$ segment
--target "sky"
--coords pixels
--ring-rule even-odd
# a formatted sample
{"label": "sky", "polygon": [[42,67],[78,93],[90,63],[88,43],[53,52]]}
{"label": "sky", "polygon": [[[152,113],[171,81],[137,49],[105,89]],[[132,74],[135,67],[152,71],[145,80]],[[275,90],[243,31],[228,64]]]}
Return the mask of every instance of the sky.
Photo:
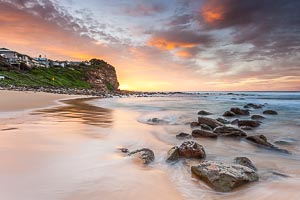
{"label": "sky", "polygon": [[0,47],[5,47],[35,57],[41,54],[55,60],[88,60],[92,58],[99,58],[105,60],[116,68],[121,89],[148,91],[256,91],[275,90],[300,91],[300,0],[143,0],[11,0],[0,0]]}

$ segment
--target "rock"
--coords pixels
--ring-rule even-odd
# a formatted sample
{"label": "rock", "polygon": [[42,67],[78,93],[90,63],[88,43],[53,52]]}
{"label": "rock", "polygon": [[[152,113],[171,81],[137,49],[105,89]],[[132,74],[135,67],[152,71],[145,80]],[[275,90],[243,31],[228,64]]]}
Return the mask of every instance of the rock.
{"label": "rock", "polygon": [[168,122],[164,120],[157,118],[150,118],[152,119],[148,119],[147,122],[149,124],[154,124],[152,125],[161,124],[167,124]]}
{"label": "rock", "polygon": [[202,110],[198,112],[198,115],[210,115],[213,114],[209,112],[204,110]]}
{"label": "rock", "polygon": [[259,120],[264,119],[266,118],[260,115],[253,115],[252,114],[251,119],[255,120]]}
{"label": "rock", "polygon": [[239,119],[236,119],[232,121],[231,124],[233,125],[237,125],[239,121]]}
{"label": "rock", "polygon": [[205,124],[200,124],[201,129],[211,131],[213,130],[211,127]]}
{"label": "rock", "polygon": [[284,145],[292,145],[296,143],[294,142],[298,141],[292,138],[286,138],[288,139],[284,139],[278,140],[274,142],[275,144]]}
{"label": "rock", "polygon": [[248,110],[246,110],[235,107],[236,108],[231,108],[230,111],[237,115],[249,115],[250,114]]}
{"label": "rock", "polygon": [[226,117],[231,117],[236,116],[236,114],[230,111],[227,111],[222,115]]}
{"label": "rock", "polygon": [[221,126],[223,127],[218,127],[213,130],[214,134],[215,132],[218,136],[222,136],[239,137],[243,137],[248,135],[243,131],[240,129],[228,126]]}
{"label": "rock", "polygon": [[123,153],[129,153],[129,150],[126,148],[122,148],[124,147],[118,149]]}
{"label": "rock", "polygon": [[230,121],[227,120],[223,118],[217,118],[216,120],[224,124],[230,124]]}
{"label": "rock", "polygon": [[247,140],[252,142],[262,147],[272,150],[278,151],[284,153],[289,153],[287,150],[283,149],[282,149],[268,142],[266,137],[263,135],[253,135],[255,136],[250,136],[246,137]]}
{"label": "rock", "polygon": [[204,149],[203,146],[193,141],[184,141],[179,147],[175,146],[171,148],[168,152],[167,162],[168,161],[175,161],[179,159],[180,158],[194,158],[201,159],[206,157],[206,154]]}
{"label": "rock", "polygon": [[141,148],[143,149],[140,149],[133,151],[129,153],[128,152],[128,156],[129,156],[133,155],[138,154],[138,157],[142,160],[144,164],[148,164],[154,161],[155,157],[154,153],[151,149],[145,148]]}
{"label": "rock", "polygon": [[249,158],[245,157],[236,157],[235,159],[234,157],[234,162],[235,164],[239,164],[250,168],[256,171],[257,169],[256,167]]}
{"label": "rock", "polygon": [[243,126],[256,127],[260,126],[260,123],[258,121],[252,120],[239,120],[238,122],[238,126]]}
{"label": "rock", "polygon": [[190,125],[192,127],[196,127],[200,125],[198,122],[191,122]]}
{"label": "rock", "polygon": [[168,152],[167,161],[175,161],[179,159],[179,148],[176,146],[172,147]]}
{"label": "rock", "polygon": [[214,129],[215,128],[219,126],[223,126],[224,124],[221,123],[214,119],[206,117],[198,117],[198,122],[201,124],[205,124],[209,126]]}
{"label": "rock", "polygon": [[247,126],[240,126],[240,129],[245,130],[253,130],[253,127]]}
{"label": "rock", "polygon": [[257,181],[259,178],[257,173],[252,169],[248,167],[238,164],[225,164],[221,162],[211,161],[204,161],[196,166],[192,166],[191,169],[192,173],[199,177],[199,178],[205,182],[210,186],[217,191],[224,192],[228,192],[232,190],[237,187],[249,182]]}
{"label": "rock", "polygon": [[215,133],[211,131],[201,130],[197,129],[192,131],[192,136],[195,137],[207,137],[216,138],[218,135]]}
{"label": "rock", "polygon": [[276,111],[272,110],[267,110],[263,111],[263,114],[272,115],[278,115],[278,113]]}
{"label": "rock", "polygon": [[176,136],[177,139],[190,139],[192,136],[191,135],[187,133],[182,132],[177,135]]}
{"label": "rock", "polygon": [[179,146],[179,155],[180,157],[189,158],[205,158],[206,156],[205,150],[204,150],[203,146],[193,141],[187,141],[183,143]]}
{"label": "rock", "polygon": [[265,105],[259,104],[249,103],[245,105],[244,108],[251,108],[256,109],[260,109]]}

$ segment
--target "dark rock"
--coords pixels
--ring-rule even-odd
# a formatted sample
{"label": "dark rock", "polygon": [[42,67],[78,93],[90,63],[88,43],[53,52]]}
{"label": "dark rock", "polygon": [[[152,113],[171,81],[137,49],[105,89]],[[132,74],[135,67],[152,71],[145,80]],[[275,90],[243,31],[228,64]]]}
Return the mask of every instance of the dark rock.
{"label": "dark rock", "polygon": [[193,141],[187,141],[183,143],[179,146],[179,156],[185,158],[199,158],[199,159],[207,157],[204,149],[203,146]]}
{"label": "dark rock", "polygon": [[236,157],[235,159],[234,157],[234,162],[235,164],[239,164],[250,168],[256,171],[257,169],[256,167],[249,158],[245,157]]}
{"label": "dark rock", "polygon": [[200,125],[200,123],[196,122],[191,122],[190,125],[192,127],[196,127]]}
{"label": "dark rock", "polygon": [[198,115],[210,115],[213,114],[209,112],[204,110],[202,110],[198,112]]}
{"label": "dark rock", "polygon": [[287,150],[283,149],[282,149],[268,142],[266,137],[263,135],[253,135],[255,136],[250,136],[246,137],[247,140],[252,142],[260,146],[271,150],[275,150],[283,153],[290,153]]}
{"label": "dark rock", "polygon": [[272,110],[266,110],[262,113],[264,114],[271,115],[278,115],[278,113],[276,111]]}
{"label": "dark rock", "polygon": [[191,169],[192,173],[199,177],[199,178],[205,182],[210,186],[217,191],[224,192],[228,192],[232,190],[237,187],[249,182],[257,181],[259,178],[257,173],[252,169],[248,167],[238,164],[225,164],[221,162],[211,161],[204,161],[196,166],[192,166]]}
{"label": "dark rock", "polygon": [[236,116],[236,114],[230,111],[227,111],[222,115],[226,117],[231,117]]}
{"label": "dark rock", "polygon": [[127,154],[129,155],[129,156],[137,154],[139,158],[143,161],[144,164],[148,164],[154,161],[155,157],[154,153],[151,149],[145,148],[141,148],[143,149],[140,149],[133,151]]}
{"label": "dark rock", "polygon": [[168,152],[167,161],[175,161],[179,159],[179,148],[176,146],[172,147]]}
{"label": "dark rock", "polygon": [[235,107],[236,108],[231,108],[230,111],[237,115],[249,115],[250,114],[248,110],[246,110]]}
{"label": "dark rock", "polygon": [[253,115],[252,114],[251,119],[255,120],[259,120],[264,119],[266,118],[260,115]]}
{"label": "dark rock", "polygon": [[128,153],[130,151],[126,148],[122,148],[124,147],[118,149],[123,153]]}
{"label": "dark rock", "polygon": [[275,144],[284,145],[293,145],[297,140],[290,138],[286,138],[288,139],[284,139],[278,140],[274,142]]}
{"label": "dark rock", "polygon": [[248,135],[243,131],[240,129],[228,126],[221,126],[223,127],[218,127],[213,130],[214,134],[215,132],[218,136],[222,136],[239,137],[243,137]]}
{"label": "dark rock", "polygon": [[201,129],[211,131],[213,130],[211,127],[205,124],[200,124]]}
{"label": "dark rock", "polygon": [[180,133],[177,135],[176,136],[177,139],[190,139],[192,136],[190,134],[181,132],[182,133]]}
{"label": "dark rock", "polygon": [[265,105],[259,104],[249,103],[245,105],[244,108],[251,108],[256,109],[260,109]]}
{"label": "dark rock", "polygon": [[161,119],[157,118],[151,118],[153,119],[149,119],[148,118],[147,123],[152,124],[166,124],[167,122]]}
{"label": "dark rock", "polygon": [[231,124],[234,125],[238,125],[239,119],[236,119],[232,121]]}
{"label": "dark rock", "polygon": [[239,126],[243,126],[256,127],[260,126],[260,123],[258,121],[252,120],[239,120],[238,125]]}
{"label": "dark rock", "polygon": [[227,120],[223,118],[217,118],[216,120],[224,124],[230,124],[230,121]]}
{"label": "dark rock", "polygon": [[253,127],[249,126],[240,126],[240,129],[245,130],[253,130]]}
{"label": "dark rock", "polygon": [[194,158],[201,159],[206,157],[206,154],[204,149],[203,146],[193,141],[184,141],[179,147],[175,146],[171,148],[168,152],[167,161],[175,161],[179,159],[180,158]]}
{"label": "dark rock", "polygon": [[192,132],[192,136],[195,137],[207,137],[216,138],[218,135],[215,133],[211,131],[201,130],[200,130],[196,129],[198,130],[193,130]]}
{"label": "dark rock", "polygon": [[214,119],[205,117],[198,117],[198,122],[201,124],[205,124],[211,127],[211,128],[215,128],[219,126],[223,126],[224,124],[221,123]]}

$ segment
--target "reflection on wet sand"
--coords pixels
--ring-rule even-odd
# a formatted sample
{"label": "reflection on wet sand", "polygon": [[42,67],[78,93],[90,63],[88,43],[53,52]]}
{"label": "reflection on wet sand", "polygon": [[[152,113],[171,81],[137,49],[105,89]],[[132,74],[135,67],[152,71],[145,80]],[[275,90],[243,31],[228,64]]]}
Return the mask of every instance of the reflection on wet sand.
{"label": "reflection on wet sand", "polygon": [[113,123],[113,111],[109,109],[106,109],[88,104],[87,101],[98,99],[98,97],[93,97],[89,98],[83,98],[67,100],[61,101],[67,105],[57,107],[39,110],[36,111],[31,114],[34,115],[40,115],[40,114],[59,119],[63,121],[67,120],[72,119],[80,121],[85,124],[98,126],[103,128],[107,128],[112,127]]}

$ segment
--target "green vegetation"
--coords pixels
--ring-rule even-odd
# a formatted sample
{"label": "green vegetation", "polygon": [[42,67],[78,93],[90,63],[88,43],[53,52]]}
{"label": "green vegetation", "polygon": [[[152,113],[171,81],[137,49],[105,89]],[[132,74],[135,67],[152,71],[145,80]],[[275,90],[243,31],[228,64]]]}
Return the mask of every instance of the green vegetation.
{"label": "green vegetation", "polygon": [[85,72],[86,69],[78,67],[79,68],[36,68],[28,70],[29,71],[8,70],[0,67],[0,75],[4,75],[6,77],[4,80],[0,80],[0,85],[4,86],[7,85],[23,86],[36,87],[42,86],[45,87],[49,87],[74,88],[91,88],[91,85],[86,81]]}
{"label": "green vegetation", "polygon": [[108,83],[107,81],[106,86],[109,91],[113,91],[115,89],[113,85],[109,82]]}

